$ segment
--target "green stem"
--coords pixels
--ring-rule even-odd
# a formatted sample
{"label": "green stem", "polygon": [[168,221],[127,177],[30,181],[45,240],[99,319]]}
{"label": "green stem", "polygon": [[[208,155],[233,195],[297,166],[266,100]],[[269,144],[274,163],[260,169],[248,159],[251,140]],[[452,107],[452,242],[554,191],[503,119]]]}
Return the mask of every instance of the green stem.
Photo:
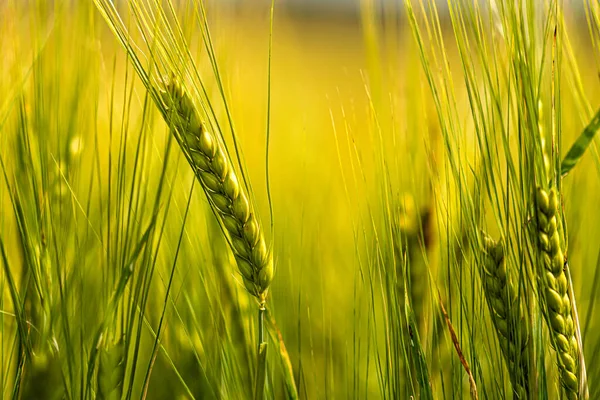
{"label": "green stem", "polygon": [[258,318],[258,341],[259,347],[264,341],[264,320],[265,306],[264,302],[262,303],[261,303],[259,307]]}
{"label": "green stem", "polygon": [[259,307],[258,320],[258,343],[257,366],[257,371],[254,394],[254,400],[264,400],[264,393],[266,373],[266,365],[267,343],[264,339],[264,316],[266,308],[264,302],[262,302]]}

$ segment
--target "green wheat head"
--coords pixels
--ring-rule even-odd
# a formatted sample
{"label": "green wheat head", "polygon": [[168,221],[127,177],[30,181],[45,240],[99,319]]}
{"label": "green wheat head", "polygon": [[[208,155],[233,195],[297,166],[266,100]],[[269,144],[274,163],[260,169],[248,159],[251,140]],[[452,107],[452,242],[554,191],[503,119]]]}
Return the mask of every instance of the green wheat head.
{"label": "green wheat head", "polygon": [[178,141],[187,158],[209,201],[212,205],[226,233],[238,267],[247,290],[261,302],[265,301],[268,289],[273,277],[273,261],[271,253],[267,247],[258,218],[250,203],[248,194],[240,184],[228,154],[216,135],[208,131],[202,122],[192,100],[179,84],[171,80],[166,86],[163,100],[168,110],[168,121],[173,128]]}
{"label": "green wheat head", "polygon": [[523,309],[514,274],[507,264],[505,257],[505,249],[502,241],[497,242],[485,234],[483,238],[485,255],[483,264],[479,270],[484,288],[484,292],[495,329],[498,335],[501,350],[507,363],[514,391],[520,399],[527,398],[530,373],[527,348],[530,340],[530,328]]}
{"label": "green wheat head", "polygon": [[578,398],[579,381],[578,376],[578,357],[579,352],[577,340],[575,334],[575,326],[572,313],[573,309],[569,295],[570,290],[568,280],[564,270],[565,264],[565,257],[561,243],[561,227],[559,219],[559,199],[557,190],[553,187],[549,191],[541,188],[537,189],[536,197],[537,203],[538,242],[542,258],[542,263],[541,267],[543,294],[542,294],[544,310],[547,315],[547,320],[556,348],[561,383],[565,390],[568,397],[574,399]]}

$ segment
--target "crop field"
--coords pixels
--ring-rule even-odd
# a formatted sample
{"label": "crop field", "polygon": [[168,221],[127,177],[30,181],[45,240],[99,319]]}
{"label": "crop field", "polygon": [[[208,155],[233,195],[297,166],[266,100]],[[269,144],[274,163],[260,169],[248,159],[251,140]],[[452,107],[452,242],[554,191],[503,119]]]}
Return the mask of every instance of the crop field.
{"label": "crop field", "polygon": [[600,318],[596,318],[600,281],[600,157],[596,132],[600,129],[600,4],[589,0],[360,0],[311,2],[276,0],[0,0],[0,399],[600,399]]}

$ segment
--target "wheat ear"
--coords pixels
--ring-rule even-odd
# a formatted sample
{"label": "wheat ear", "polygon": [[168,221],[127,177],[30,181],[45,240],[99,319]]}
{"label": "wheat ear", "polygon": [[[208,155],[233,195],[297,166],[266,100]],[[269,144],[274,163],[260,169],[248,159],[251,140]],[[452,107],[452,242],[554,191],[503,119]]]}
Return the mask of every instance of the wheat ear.
{"label": "wheat ear", "polygon": [[[402,198],[394,226],[396,237],[394,241],[394,251],[399,275],[403,277],[402,268],[406,259],[409,270],[410,282],[402,282],[407,288],[411,300],[411,304],[420,330],[420,334],[424,336],[424,326],[426,319],[425,315],[427,304],[428,277],[426,251],[430,251],[431,243],[431,219],[432,214],[430,208],[425,208],[420,211],[416,209],[414,198],[406,192]],[[399,298],[404,299],[403,294]]]}
{"label": "wheat ear", "polygon": [[209,132],[201,121],[200,116],[190,97],[176,81],[170,81],[165,85],[167,89],[163,93],[163,101],[168,110],[166,117],[172,128],[179,144],[186,155],[189,163],[202,186],[206,195],[228,236],[228,241],[235,256],[236,262],[247,290],[258,299],[260,303],[264,303],[269,285],[273,277],[273,262],[271,254],[267,248],[259,222],[244,188],[239,182],[232,163],[223,145],[217,136]]}
{"label": "wheat ear", "polygon": [[575,327],[572,312],[572,306],[569,294],[569,283],[564,270],[565,258],[561,244],[561,225],[559,219],[559,200],[557,190],[553,187],[548,191],[538,188],[536,195],[537,205],[538,241],[542,257],[542,271],[543,305],[547,316],[547,320],[556,349],[561,383],[564,388],[568,398],[575,400],[578,396],[578,345],[575,333]]}
{"label": "wheat ear", "polygon": [[98,373],[98,387],[97,398],[104,400],[116,400],[121,399],[125,374],[125,350],[123,341],[119,340],[118,342],[110,345],[100,350]]}
{"label": "wheat ear", "polygon": [[500,346],[508,366],[514,391],[521,400],[527,398],[530,370],[527,353],[527,348],[530,336],[529,328],[523,310],[518,301],[518,288],[510,271],[506,266],[504,247],[502,241],[496,242],[485,233],[483,237],[485,256],[482,267],[479,271],[482,280],[486,299],[499,340]]}

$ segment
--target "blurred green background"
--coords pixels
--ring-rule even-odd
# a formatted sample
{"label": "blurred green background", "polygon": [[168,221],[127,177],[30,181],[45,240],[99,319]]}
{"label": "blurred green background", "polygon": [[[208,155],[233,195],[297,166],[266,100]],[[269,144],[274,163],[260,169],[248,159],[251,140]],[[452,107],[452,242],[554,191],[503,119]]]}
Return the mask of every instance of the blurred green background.
{"label": "blurred green background", "polygon": [[[448,154],[455,151],[464,173],[478,164],[477,132],[471,118],[462,67],[446,5],[440,5],[440,26],[447,52],[445,61],[456,84],[451,103],[462,125],[451,145],[439,122],[444,119],[434,101],[402,3],[369,1],[325,6],[323,2],[276,2],[271,73],[271,138],[269,152],[274,228],[271,232],[265,173],[269,26],[269,3],[223,2],[208,5],[208,18],[220,72],[258,210],[273,248],[276,271],[267,302],[288,350],[300,398],[419,398],[417,378],[407,365],[416,343],[406,335],[402,267],[410,264],[414,309],[435,398],[469,398],[469,383],[437,305],[443,300],[483,398],[511,398],[510,382],[494,337],[475,269],[479,259],[465,240],[478,232],[464,203],[465,194],[486,196],[482,188],[465,188],[453,178]],[[244,291],[238,271],[198,183],[138,79],[124,52],[92,1],[5,1],[0,2],[0,217],[2,256],[0,311],[2,345],[0,378],[3,398],[101,398],[100,375],[88,376],[100,325],[109,326],[103,343],[126,343],[122,380],[118,398],[248,398],[255,369],[256,301]],[[600,228],[600,166],[595,144],[563,183],[564,209],[568,229],[569,261],[582,331],[591,399],[600,373],[594,362],[600,345],[594,309]],[[563,155],[589,121],[598,102],[598,48],[585,23],[591,18],[577,2],[565,2],[562,14],[578,68],[565,67],[561,95]],[[211,75],[193,13],[179,14],[201,74]],[[285,398],[280,359],[272,336],[268,360],[267,397]],[[554,358],[547,356],[549,399],[558,396]],[[477,219],[494,233],[497,214],[484,210]],[[218,85],[207,77],[209,98],[219,99]],[[124,276],[131,273],[121,298],[115,295]],[[225,122],[225,109],[215,100],[217,115]],[[548,122],[551,116],[548,100],[544,110]],[[126,1],[117,6],[128,16]]]}

